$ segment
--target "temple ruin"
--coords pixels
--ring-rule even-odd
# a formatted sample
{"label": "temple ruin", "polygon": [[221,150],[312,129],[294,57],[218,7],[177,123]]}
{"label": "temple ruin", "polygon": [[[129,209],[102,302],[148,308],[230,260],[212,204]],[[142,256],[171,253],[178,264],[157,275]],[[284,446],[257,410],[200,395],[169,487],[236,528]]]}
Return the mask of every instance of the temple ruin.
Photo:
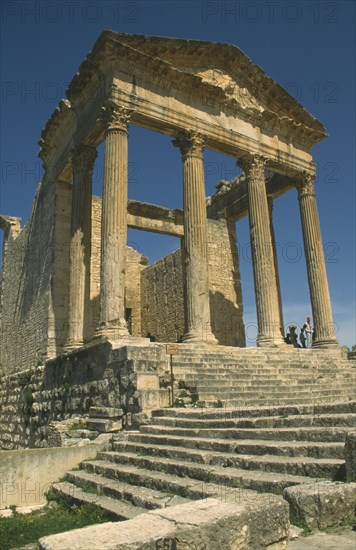
{"label": "temple ruin", "polygon": [[[45,172],[37,189],[29,221],[22,228],[20,218],[0,215],[0,228],[5,232],[1,283],[0,414],[0,509],[43,501],[50,486],[51,495],[75,506],[94,503],[124,525],[111,522],[41,538],[40,550],[144,548],[264,549],[287,550],[290,534],[290,521],[321,530],[348,522],[355,509],[356,454],[354,362],[335,337],[314,185],[315,171],[311,148],[327,136],[323,126],[235,46],[201,41],[102,32],[42,132],[39,155]],[[292,189],[297,188],[313,319],[316,329],[312,349],[299,349],[286,345],[273,219],[273,202]],[[128,199],[128,168],[129,126],[137,125],[169,136],[182,165],[183,210]],[[238,250],[235,223],[246,215],[249,221],[258,330],[256,348],[246,348]],[[181,248],[152,264],[127,242],[127,227],[179,237]],[[203,161],[206,148],[234,158],[243,172],[231,181],[220,180],[213,195],[206,198]],[[93,196],[93,171],[99,145],[104,142],[103,196]]]}
{"label": "temple ruin", "polygon": [[[298,194],[313,317],[317,330],[314,348],[338,346],[333,330],[333,322],[314,187],[315,169],[310,148],[327,136],[323,126],[235,46],[198,41],[130,35],[104,31],[68,86],[67,99],[61,101],[42,131],[39,155],[43,162],[44,176],[38,187],[29,222],[21,229],[19,218],[0,216],[0,224],[5,233],[1,295],[1,373],[17,371],[102,339],[128,341],[152,334],[161,341],[245,347],[239,266],[234,222],[247,214],[249,219],[258,326],[257,347],[284,346],[283,319],[272,215],[274,200],[296,186]],[[184,211],[128,200],[128,127],[138,125],[170,136],[182,160]],[[127,246],[127,227],[181,237],[182,249],[152,266],[145,266],[146,259]],[[221,182],[216,193],[206,201],[203,168],[204,148],[235,158],[244,173],[231,182]],[[92,196],[92,174],[98,145],[105,141],[105,153],[102,198]]]}

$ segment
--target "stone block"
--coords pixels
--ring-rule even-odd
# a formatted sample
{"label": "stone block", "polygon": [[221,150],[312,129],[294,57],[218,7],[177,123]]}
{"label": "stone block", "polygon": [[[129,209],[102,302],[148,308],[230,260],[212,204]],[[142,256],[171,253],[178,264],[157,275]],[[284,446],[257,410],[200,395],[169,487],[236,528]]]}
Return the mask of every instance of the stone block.
{"label": "stone block", "polygon": [[214,499],[201,500],[164,509],[155,510],[121,523],[106,523],[42,538],[39,542],[40,550],[85,550],[98,548],[97,541],[100,541],[100,550],[156,550],[161,547],[171,550],[215,550],[219,548],[226,550],[285,550],[288,544],[289,522],[288,505],[282,499],[272,507],[266,494],[266,499],[261,498],[258,504],[246,505],[233,504]]}
{"label": "stone block", "polygon": [[90,407],[89,412],[90,417],[97,418],[104,418],[113,419],[120,418],[124,415],[124,411],[120,408],[110,407]]}
{"label": "stone block", "polygon": [[356,431],[347,434],[345,442],[345,449],[344,453],[346,466],[346,480],[349,482],[356,482]]}
{"label": "stone block", "polygon": [[137,390],[155,390],[159,389],[159,379],[158,375],[154,374],[149,374],[139,373],[141,374],[137,374]]}
{"label": "stone block", "polygon": [[312,530],[321,530],[339,525],[354,515],[356,507],[356,483],[335,483],[326,481],[324,482],[308,483],[290,487],[284,490],[283,495],[289,504],[292,524],[294,522],[302,522]]}

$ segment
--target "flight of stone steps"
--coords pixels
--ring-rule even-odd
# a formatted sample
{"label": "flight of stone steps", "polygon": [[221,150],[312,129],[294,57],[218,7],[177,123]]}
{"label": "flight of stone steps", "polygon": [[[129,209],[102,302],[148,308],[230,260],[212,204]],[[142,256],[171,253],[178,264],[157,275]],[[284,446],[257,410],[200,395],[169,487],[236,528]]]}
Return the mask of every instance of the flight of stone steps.
{"label": "flight of stone steps", "polygon": [[141,425],[140,431],[118,433],[114,438],[111,450],[100,452],[96,459],[83,462],[79,470],[68,472],[64,481],[54,484],[52,488],[55,493],[74,503],[92,502],[111,512],[118,520],[130,519],[151,509],[167,507],[193,500],[214,497],[230,502],[240,503],[261,498],[261,493],[270,493],[271,504],[279,498],[286,487],[316,480],[344,480],[344,441],[347,432],[355,428],[356,400],[318,405],[253,406],[227,409],[169,408],[154,411],[149,425]]}
{"label": "flight of stone steps", "polygon": [[356,361],[348,360],[341,350],[310,350],[290,348],[286,351],[253,349],[249,348],[244,349],[220,347],[209,351],[202,349],[190,349],[186,347],[180,351],[179,355],[173,356],[173,368],[175,380],[183,391],[174,393],[177,398],[185,391],[200,405],[233,407],[252,404],[265,405],[327,403],[331,400],[347,400],[356,398]]}

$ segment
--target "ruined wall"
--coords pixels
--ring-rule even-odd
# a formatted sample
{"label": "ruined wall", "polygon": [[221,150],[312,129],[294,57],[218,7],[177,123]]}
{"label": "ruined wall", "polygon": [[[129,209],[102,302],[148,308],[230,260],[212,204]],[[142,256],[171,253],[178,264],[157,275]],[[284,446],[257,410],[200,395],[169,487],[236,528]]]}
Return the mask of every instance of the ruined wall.
{"label": "ruined wall", "polygon": [[3,259],[0,320],[1,345],[0,350],[0,372],[10,372],[19,371],[33,366],[43,361],[47,354],[47,345],[52,267],[53,239],[53,223],[55,199],[54,186],[49,182],[43,181],[38,187],[29,220],[22,231],[18,233],[11,231],[6,240],[6,252]]}
{"label": "ruined wall", "polygon": [[131,346],[114,349],[107,343],[85,348],[71,354],[61,356],[50,360],[43,366],[5,376],[0,376],[0,449],[5,450],[33,447],[47,447],[48,423],[88,414],[91,406],[122,408],[125,414],[124,420],[126,427],[137,426],[137,418],[141,418],[142,411],[168,405],[168,391],[165,384],[159,387],[168,367],[166,351],[157,347],[146,348]]}
{"label": "ruined wall", "polygon": [[[208,219],[208,244],[209,264],[208,268],[211,317],[211,321],[213,332],[221,345],[245,347],[245,337],[242,316],[242,298],[235,230],[235,224],[221,220],[212,220]],[[181,252],[179,250],[146,268],[142,271],[141,284],[142,318],[142,335],[149,333],[156,337],[158,341],[177,341],[184,333],[184,315],[182,265]]]}
{"label": "ruined wall", "polygon": [[235,223],[224,220],[214,220],[208,219],[208,227],[209,279],[211,322],[213,333],[221,345],[245,347],[245,331],[242,316],[243,312],[241,282],[238,253],[236,242],[236,234]]}
{"label": "ruined wall", "polygon": [[67,339],[68,331],[68,306],[69,284],[69,258],[70,236],[71,206],[72,191],[71,184],[61,181],[56,183],[55,190],[55,213],[53,221],[53,263],[49,318],[48,335],[48,358],[54,357],[60,353]]}
{"label": "ruined wall", "polygon": [[[13,217],[11,227],[5,233],[2,274],[0,293],[0,373],[18,372],[35,366],[61,353],[67,339],[68,327],[69,264],[71,207],[72,187],[65,181],[41,183],[37,190],[30,218],[22,231],[18,220]],[[86,322],[90,325],[93,336],[99,317],[100,267],[100,251],[101,197],[93,197],[91,279],[91,308],[86,314]],[[141,336],[140,273],[146,263],[146,258],[128,246],[127,253],[127,274],[126,307],[132,309],[132,336]]]}
{"label": "ruined wall", "polygon": [[141,275],[141,300],[142,322],[142,335],[145,336],[149,333],[160,341],[164,342],[177,341],[184,335],[184,313],[183,290],[182,268],[181,251],[177,250],[172,254],[158,261],[144,269]]}

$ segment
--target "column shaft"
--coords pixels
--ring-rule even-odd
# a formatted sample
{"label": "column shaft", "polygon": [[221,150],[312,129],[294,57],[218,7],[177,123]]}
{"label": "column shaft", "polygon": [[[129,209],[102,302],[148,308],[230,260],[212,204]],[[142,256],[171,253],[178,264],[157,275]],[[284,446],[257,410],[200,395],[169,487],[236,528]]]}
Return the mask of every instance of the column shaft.
{"label": "column shaft", "polygon": [[109,102],[104,109],[106,128],[104,171],[102,206],[101,239],[100,303],[100,320],[97,335],[112,338],[124,337],[129,335],[126,325],[125,316],[125,274],[127,230],[128,171],[128,128],[129,112]]}
{"label": "column shaft", "polygon": [[280,330],[280,317],[278,309],[278,295],[269,215],[265,181],[265,159],[259,155],[246,155],[239,162],[247,177],[248,202],[249,220],[256,302],[258,328],[257,345],[261,347],[280,346],[284,345]]}
{"label": "column shaft", "polygon": [[298,179],[297,186],[305,253],[312,310],[315,333],[315,339],[313,343],[313,347],[337,347],[338,343],[334,333],[334,328],[328,284],[320,226],[313,180],[312,176],[305,174]]}
{"label": "column shaft", "polygon": [[92,177],[93,167],[97,154],[95,148],[85,145],[80,145],[74,151],[72,156],[73,170],[73,180],[71,222],[69,293],[69,325],[66,349],[71,349],[81,346],[88,337],[91,322],[90,309],[90,274],[91,240],[92,192]]}
{"label": "column shaft", "polygon": [[184,221],[184,234],[182,254],[183,262],[183,270],[185,293],[184,299],[185,303],[185,334],[183,338],[184,342],[197,342],[214,344],[218,343],[211,331],[208,274],[208,250],[207,223],[205,193],[203,161],[203,141],[200,136],[191,132],[182,132],[173,143],[180,148],[182,154],[183,168]]}
{"label": "column shaft", "polygon": [[273,220],[273,201],[272,197],[268,197],[268,202],[270,221],[270,226],[272,246],[274,263],[276,281],[277,289],[277,296],[278,300],[277,307],[279,314],[279,324],[282,337],[283,339],[285,335],[284,328],[283,311],[282,300],[280,282],[277,251],[275,236]]}

